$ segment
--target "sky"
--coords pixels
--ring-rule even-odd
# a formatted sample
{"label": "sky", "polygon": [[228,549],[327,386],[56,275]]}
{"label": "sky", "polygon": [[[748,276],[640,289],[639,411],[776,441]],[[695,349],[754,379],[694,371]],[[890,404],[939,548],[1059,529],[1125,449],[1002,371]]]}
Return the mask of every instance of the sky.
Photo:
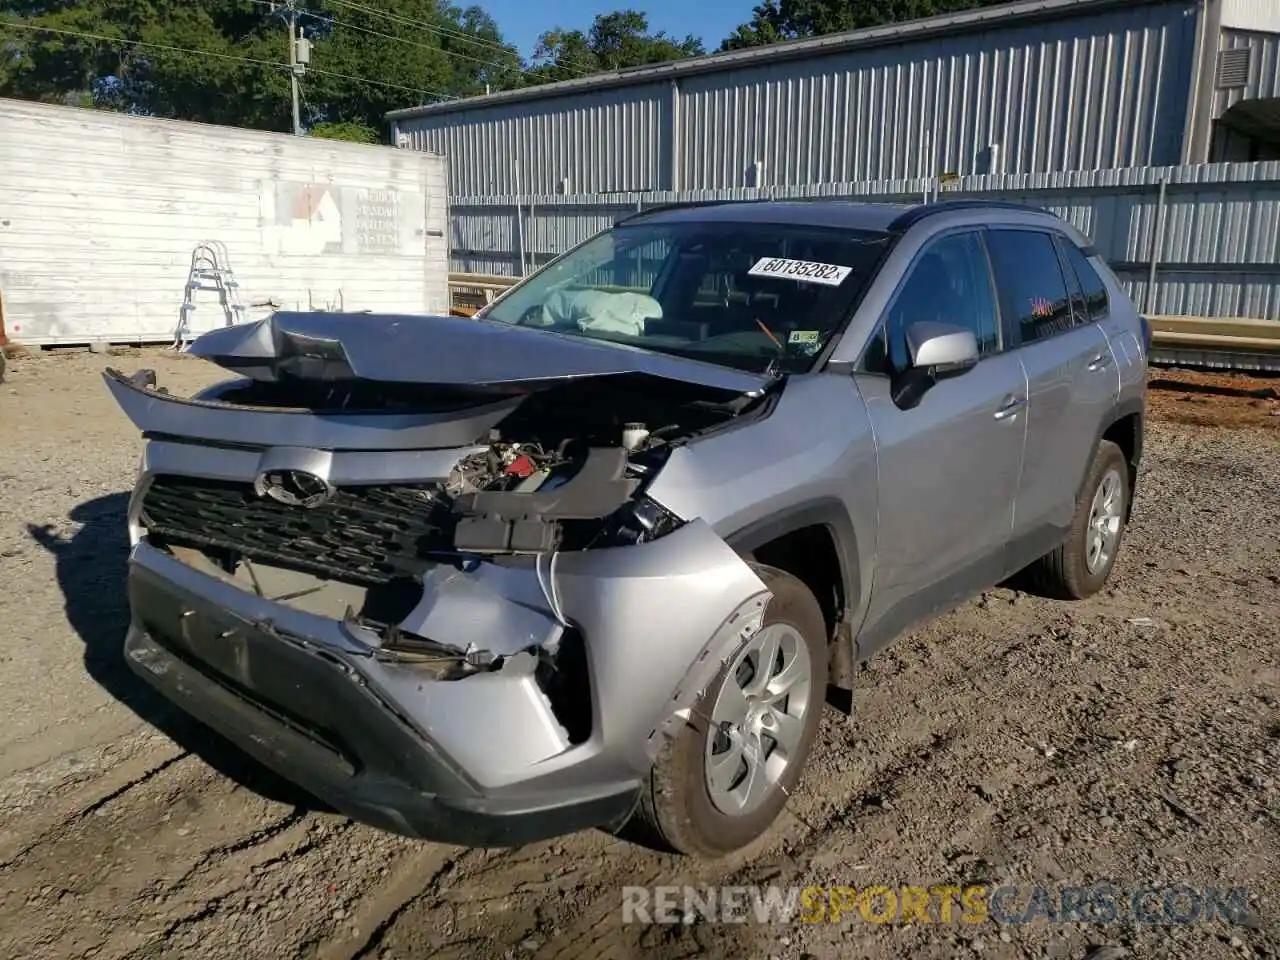
{"label": "sky", "polygon": [[[740,24],[749,20],[756,0],[648,0],[643,4],[619,0],[562,0],[553,6],[549,4],[545,7],[530,0],[478,0],[478,4],[494,18],[505,40],[516,45],[525,57],[532,55],[540,34],[553,27],[587,30],[596,15],[619,9],[640,9],[648,15],[651,31],[661,30],[678,38],[691,34],[701,37],[705,49],[710,53]],[[554,14],[547,13],[547,9],[556,9]]]}

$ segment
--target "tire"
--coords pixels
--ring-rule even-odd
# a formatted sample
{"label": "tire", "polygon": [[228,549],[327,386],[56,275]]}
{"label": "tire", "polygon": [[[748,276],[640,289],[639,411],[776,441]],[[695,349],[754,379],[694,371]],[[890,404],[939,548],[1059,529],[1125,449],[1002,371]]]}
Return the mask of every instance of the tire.
{"label": "tire", "polygon": [[[816,598],[798,579],[776,568],[753,564],[753,569],[773,594],[764,614],[760,630],[737,648],[693,708],[691,719],[659,755],[624,836],[655,848],[691,856],[718,858],[748,845],[769,831],[799,780],[821,720],[828,674],[826,625]],[[728,770],[731,763],[745,770],[746,753],[736,749],[740,742],[722,732],[710,738],[712,715],[733,716],[732,704],[751,702],[750,697],[734,698],[731,692],[760,678],[755,669],[762,643],[777,639],[783,668],[792,666],[798,678],[780,709],[759,708],[753,725],[750,712],[742,727],[760,731],[770,763],[755,768],[763,786],[759,795],[737,787],[738,800],[745,794],[746,806],[725,812],[737,802],[732,792],[714,791],[707,776],[709,750],[714,751]],[[776,771],[765,771],[780,760],[779,749],[790,755]],[[768,735],[771,729],[784,736],[775,741]],[[793,723],[784,719],[799,711]],[[719,779],[731,785],[731,775]],[[798,692],[807,679],[807,691]]]}
{"label": "tire", "polygon": [[[1109,579],[1122,543],[1131,495],[1129,468],[1123,453],[1115,443],[1103,440],[1099,443],[1066,541],[1026,570],[1026,581],[1030,590],[1052,599],[1083,600],[1095,595]],[[1103,551],[1098,553],[1098,540],[1094,525],[1098,518],[1096,512],[1104,500],[1110,502],[1110,508],[1106,513],[1107,527],[1111,532],[1102,539]]]}

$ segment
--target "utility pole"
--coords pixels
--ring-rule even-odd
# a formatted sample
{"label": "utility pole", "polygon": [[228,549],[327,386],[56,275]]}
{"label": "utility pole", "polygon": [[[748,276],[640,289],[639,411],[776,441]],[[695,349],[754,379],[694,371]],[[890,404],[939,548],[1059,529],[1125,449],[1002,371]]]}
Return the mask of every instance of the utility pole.
{"label": "utility pole", "polygon": [[[289,68],[291,87],[292,125],[294,135],[301,136],[303,132],[301,123],[299,78],[305,75],[306,68],[310,61],[310,42],[301,33],[297,25],[297,13],[296,0],[282,0],[288,15],[287,19],[289,34]],[[272,0],[270,9],[274,14],[278,5]]]}
{"label": "utility pole", "polygon": [[299,65],[297,55],[297,14],[293,0],[289,0],[290,69],[293,133],[298,136],[302,135],[299,98]]}

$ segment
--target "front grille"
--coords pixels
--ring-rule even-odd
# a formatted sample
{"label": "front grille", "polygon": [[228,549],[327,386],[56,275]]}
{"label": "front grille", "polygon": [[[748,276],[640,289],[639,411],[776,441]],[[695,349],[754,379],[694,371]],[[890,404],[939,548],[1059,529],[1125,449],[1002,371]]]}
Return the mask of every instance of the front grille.
{"label": "front grille", "polygon": [[201,547],[308,572],[353,584],[374,586],[421,573],[429,564],[425,558],[432,551],[449,550],[452,542],[452,512],[436,495],[438,485],[383,485],[340,488],[329,502],[313,508],[287,505],[256,494],[251,484],[162,475],[154,478],[143,500],[142,520],[150,538],[169,544]]}

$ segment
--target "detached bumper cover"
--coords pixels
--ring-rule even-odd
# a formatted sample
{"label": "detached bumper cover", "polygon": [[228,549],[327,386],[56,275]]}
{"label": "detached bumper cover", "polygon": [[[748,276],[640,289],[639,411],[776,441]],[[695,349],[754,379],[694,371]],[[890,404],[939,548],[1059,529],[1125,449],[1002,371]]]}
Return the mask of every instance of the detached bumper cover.
{"label": "detached bumper cover", "polygon": [[[140,540],[132,550],[129,581],[132,621],[125,652],[131,667],[160,691],[262,762],[351,817],[409,836],[479,847],[521,844],[593,826],[617,826],[628,816],[654,755],[743,635],[757,626],[769,593],[752,571],[706,526],[697,522],[646,545],[559,556],[554,578],[561,610],[584,634],[593,730],[585,742],[571,745],[534,676],[533,652],[507,653],[501,669],[456,680],[437,680],[409,666],[378,660],[368,638],[339,622],[264,599],[191,567]],[[541,604],[535,570],[508,568],[474,582],[450,568],[429,583],[420,622],[455,635],[438,638],[453,645],[466,640],[479,647],[514,646],[515,636],[487,637],[478,634],[516,629],[528,638],[554,636],[558,623]],[[475,617],[462,616],[474,601]]]}

